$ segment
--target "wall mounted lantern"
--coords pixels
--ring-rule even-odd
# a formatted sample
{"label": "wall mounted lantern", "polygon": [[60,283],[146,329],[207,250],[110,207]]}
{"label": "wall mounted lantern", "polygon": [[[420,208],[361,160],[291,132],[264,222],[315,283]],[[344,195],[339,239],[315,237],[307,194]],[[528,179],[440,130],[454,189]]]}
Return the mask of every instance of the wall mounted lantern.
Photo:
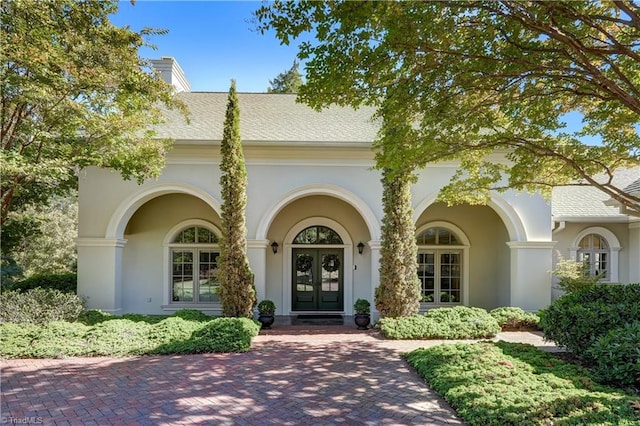
{"label": "wall mounted lantern", "polygon": [[277,254],[279,245],[278,244],[278,243],[274,241],[271,245],[272,250],[274,254]]}
{"label": "wall mounted lantern", "polygon": [[365,247],[364,243],[360,242],[359,242],[357,246],[358,250],[358,252],[361,256],[363,254],[364,248]]}

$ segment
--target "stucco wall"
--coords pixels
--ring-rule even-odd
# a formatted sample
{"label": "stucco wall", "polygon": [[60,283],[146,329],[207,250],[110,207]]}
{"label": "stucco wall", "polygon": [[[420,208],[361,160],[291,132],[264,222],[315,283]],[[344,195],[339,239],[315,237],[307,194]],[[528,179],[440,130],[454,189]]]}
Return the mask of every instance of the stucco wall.
{"label": "stucco wall", "polygon": [[[583,231],[589,228],[595,227],[604,228],[613,233],[618,240],[621,248],[618,253],[618,282],[627,283],[630,281],[630,270],[633,263],[640,262],[637,258],[634,260],[635,255],[630,247],[631,246],[629,224],[624,223],[579,222],[581,223],[565,223],[564,229],[553,234],[554,241],[557,241],[554,252],[553,261],[554,270],[560,256],[566,259],[571,258],[571,248],[576,248],[578,241],[576,241],[577,236]],[[562,293],[556,289],[554,284],[553,296],[556,298]],[[558,280],[554,279],[554,283]]]}
{"label": "stucco wall", "polygon": [[506,243],[509,239],[506,229],[500,218],[490,207],[464,205],[448,207],[441,203],[436,203],[427,208],[420,216],[417,224],[418,228],[430,222],[441,221],[452,223],[461,229],[469,239],[470,245],[468,262],[470,266],[469,287],[469,304],[487,309],[509,305],[510,283],[510,250]]}
{"label": "stucco wall", "polygon": [[220,224],[218,216],[206,203],[192,196],[181,194],[172,194],[158,197],[151,200],[138,209],[129,222],[125,235],[127,242],[124,248],[123,259],[122,305],[124,312],[132,312],[152,314],[163,314],[161,307],[164,292],[168,290],[168,285],[165,281],[163,260],[164,254],[163,240],[171,228],[188,219],[203,219],[213,224],[219,228]]}

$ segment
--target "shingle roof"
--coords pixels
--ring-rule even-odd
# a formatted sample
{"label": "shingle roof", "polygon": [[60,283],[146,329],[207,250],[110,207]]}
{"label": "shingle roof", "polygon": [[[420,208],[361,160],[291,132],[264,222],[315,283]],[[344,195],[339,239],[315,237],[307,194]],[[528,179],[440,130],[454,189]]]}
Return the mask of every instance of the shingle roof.
{"label": "shingle roof", "polygon": [[[553,189],[552,196],[552,214],[555,218],[566,217],[600,217],[623,218],[627,215],[621,214],[617,206],[606,205],[605,202],[611,197],[595,187],[585,186],[561,186]],[[625,169],[617,169],[614,175],[613,183],[619,187],[624,188],[625,192],[630,192],[630,188],[635,191],[640,191],[640,167],[636,167]]]}
{"label": "shingle roof", "polygon": [[[303,104],[296,103],[296,94],[238,93],[241,135],[243,142],[297,143],[301,144],[317,142],[343,144],[370,144],[376,137],[378,127],[371,119],[374,108],[364,107],[356,110],[346,107],[333,106],[318,112]],[[159,136],[172,138],[178,141],[219,141],[222,137],[228,93],[216,92],[189,92],[176,95],[187,105],[190,112],[190,124],[187,124],[177,111],[168,111],[166,123],[155,128]]]}

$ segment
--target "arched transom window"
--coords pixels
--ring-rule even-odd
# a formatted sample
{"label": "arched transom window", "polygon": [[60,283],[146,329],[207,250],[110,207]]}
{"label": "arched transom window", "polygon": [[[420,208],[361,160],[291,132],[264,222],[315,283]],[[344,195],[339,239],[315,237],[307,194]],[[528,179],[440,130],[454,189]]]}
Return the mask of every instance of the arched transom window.
{"label": "arched transom window", "polygon": [[463,256],[460,239],[451,230],[441,227],[430,227],[421,232],[417,237],[418,251],[418,277],[421,283],[422,291],[422,302],[428,304],[458,304],[462,302]]}
{"label": "arched transom window", "polygon": [[218,294],[218,282],[215,276],[219,254],[218,237],[212,230],[201,226],[189,226],[178,232],[169,244],[171,264],[170,303],[175,304],[203,304],[219,302]]}
{"label": "arched transom window", "polygon": [[581,239],[578,245],[577,255],[576,259],[585,265],[585,273],[592,275],[596,275],[600,274],[605,280],[609,278],[608,271],[610,267],[609,263],[610,253],[610,248],[605,238],[597,234],[588,234]]}
{"label": "arched transom window", "polygon": [[342,239],[333,229],[323,226],[311,226],[306,228],[297,234],[293,241],[293,244],[344,244]]}

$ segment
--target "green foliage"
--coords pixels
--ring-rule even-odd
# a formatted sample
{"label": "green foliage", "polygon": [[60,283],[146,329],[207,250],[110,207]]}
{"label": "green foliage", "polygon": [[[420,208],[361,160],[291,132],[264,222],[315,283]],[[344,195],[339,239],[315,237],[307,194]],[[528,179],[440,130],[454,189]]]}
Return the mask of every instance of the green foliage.
{"label": "green foliage", "polygon": [[36,275],[20,281],[10,286],[8,289],[22,292],[37,288],[52,289],[58,290],[64,293],[76,294],[77,290],[77,274],[73,273],[65,273],[63,274],[48,274]]}
{"label": "green foliage", "polygon": [[245,318],[213,318],[195,314],[196,311],[184,310],[177,316],[163,317],[134,314],[115,316],[94,310],[83,313],[79,322],[53,321],[43,325],[0,322],[0,356],[11,358],[41,358],[77,356],[123,356],[153,354],[188,354],[210,352],[244,352],[249,350],[253,338],[258,334],[260,327],[255,321]]}
{"label": "green foliage", "polygon": [[65,197],[53,196],[48,203],[36,205],[28,205],[10,213],[6,222],[9,226],[7,230],[2,229],[2,238],[9,237],[9,241],[3,241],[2,248],[4,253],[11,254],[24,271],[25,276],[69,273],[76,271],[77,259],[75,240],[77,236],[77,191],[73,190],[69,196]]}
{"label": "green foliage", "polygon": [[504,329],[534,328],[538,328],[539,318],[537,314],[526,312],[521,308],[517,307],[500,307],[490,311],[490,315],[495,318],[499,325]]}
{"label": "green foliage", "polygon": [[302,78],[300,72],[298,71],[299,63],[294,60],[292,67],[288,71],[281,73],[273,80],[269,80],[270,87],[266,88],[268,93],[298,93],[299,89],[302,84]]}
{"label": "green foliage", "polygon": [[619,285],[613,284],[597,284],[597,285],[564,295],[555,301],[546,309],[540,311],[540,321],[539,325],[543,331],[546,339],[553,341],[558,345],[565,347],[586,362],[592,362],[588,350],[600,336],[604,335],[610,331],[624,326],[640,319],[640,284]]}
{"label": "green foliage", "polygon": [[368,300],[364,299],[357,299],[353,306],[355,314],[359,314],[364,315],[370,314],[370,303]]}
{"label": "green foliage", "polygon": [[275,304],[272,300],[265,299],[260,302],[257,307],[260,314],[267,315],[274,315],[276,308]]}
{"label": "green foliage", "polygon": [[192,309],[179,309],[170,316],[181,318],[188,321],[196,321],[201,322],[208,321],[213,318],[198,310]]}
{"label": "green foliage", "polygon": [[119,318],[101,322],[91,327],[86,333],[84,337],[88,345],[87,352],[88,355],[102,356],[115,356],[140,355],[145,353],[150,350],[149,338],[148,338],[152,325],[142,321],[133,321],[129,319],[121,319]]}
{"label": "green foliage", "polygon": [[222,157],[220,168],[222,173],[220,183],[223,202],[221,207],[222,237],[220,241],[220,255],[218,259],[218,278],[220,285],[218,292],[225,316],[253,318],[252,310],[257,301],[253,277],[246,254],[246,229],[245,218],[247,175],[240,135],[240,115],[235,80],[232,81],[229,93],[222,140],[220,149]]}
{"label": "green foliage", "polygon": [[160,174],[169,141],[155,138],[149,127],[161,120],[160,106],[185,108],[173,98],[171,86],[152,73],[148,63],[138,56],[138,49],[149,44],[143,38],[162,32],[148,29],[137,33],[126,27],[113,26],[108,17],[117,11],[118,1],[78,2],[73,0],[5,1],[0,11],[3,38],[0,53],[2,90],[1,139],[0,162],[3,176],[2,183],[1,225],[12,211],[21,211],[28,205],[46,205],[53,195],[66,195],[77,183],[75,171],[91,165],[116,169],[126,179],[135,179],[139,182]]}
{"label": "green foliage", "polygon": [[640,403],[639,398],[596,383],[594,379],[586,370],[574,365],[566,364],[553,355],[539,350],[530,345],[501,342],[483,342],[474,344],[443,345],[415,350],[406,355],[407,360],[434,390],[451,404],[468,425],[594,425],[598,424],[637,425],[640,421],[640,413],[634,411],[633,404]]}
{"label": "green foliage", "polygon": [[192,337],[195,341],[196,352],[245,352],[249,351],[252,339],[259,333],[260,329],[259,323],[253,320],[246,318],[219,318],[208,323],[194,333]]}
{"label": "green foliage", "polygon": [[25,292],[9,291],[5,291],[0,294],[0,321],[6,322],[44,324],[54,321],[75,321],[79,316],[83,310],[83,302],[77,295],[73,294],[64,293],[58,290],[52,289],[35,288]]}
{"label": "green foliage", "polygon": [[603,278],[603,274],[593,275],[589,274],[589,265],[583,262],[579,262],[571,259],[565,259],[560,256],[553,274],[559,279],[557,285],[562,290],[567,293],[574,292],[595,285]]}
{"label": "green foliage", "polygon": [[118,318],[108,313],[104,312],[100,310],[86,310],[80,314],[77,321],[90,326],[106,321],[110,319]]}
{"label": "green foliage", "polygon": [[380,253],[380,284],[375,290],[375,306],[382,317],[399,317],[412,315],[417,313],[420,305],[421,291],[420,283],[417,276],[417,246],[415,236],[415,229],[411,199],[411,184],[415,177],[410,173],[391,175],[385,171],[382,178],[383,188],[383,204],[384,216],[382,222],[382,241]]}
{"label": "green foliage", "polygon": [[394,318],[383,318],[376,324],[385,337],[393,339],[473,339],[494,337],[502,329],[496,321],[486,310],[479,308],[458,306],[452,307],[431,309],[422,315]]}
{"label": "green foliage", "polygon": [[600,380],[620,386],[634,386],[640,390],[640,319],[630,324],[627,324],[623,327],[614,329],[599,337],[588,350],[589,358],[594,361],[590,368]]}
{"label": "green foliage", "polygon": [[[486,203],[491,189],[548,190],[551,186],[573,181],[594,185],[633,211],[640,212],[640,199],[611,184],[606,173],[640,161],[638,125],[640,115],[638,43],[640,36],[640,11],[629,2],[557,1],[550,2],[488,1],[355,2],[343,0],[329,2],[269,2],[255,12],[260,32],[273,31],[284,44],[303,34],[314,42],[301,42],[298,57],[305,62],[306,80],[299,92],[299,100],[317,109],[333,104],[374,106],[387,129],[402,128],[407,121],[413,123],[411,143],[396,144],[384,136],[377,141],[377,167],[401,173],[410,165],[419,168],[433,162],[458,159],[461,167],[439,196],[449,203]],[[578,130],[564,130],[566,114],[572,112],[585,118]],[[506,150],[509,163],[492,161],[490,153]],[[581,139],[594,135],[602,143],[586,145]]]}
{"label": "green foliage", "polygon": [[9,289],[18,280],[23,276],[23,270],[17,263],[13,257],[9,255],[1,254],[0,257],[0,284],[3,289]]}

